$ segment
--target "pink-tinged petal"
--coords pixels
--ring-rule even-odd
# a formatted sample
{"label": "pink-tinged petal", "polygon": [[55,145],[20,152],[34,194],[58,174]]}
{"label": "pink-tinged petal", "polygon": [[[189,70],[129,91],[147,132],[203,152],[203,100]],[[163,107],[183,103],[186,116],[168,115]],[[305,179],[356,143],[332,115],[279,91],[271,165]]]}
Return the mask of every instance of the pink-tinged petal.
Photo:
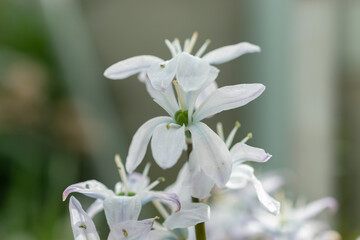
{"label": "pink-tinged petal", "polygon": [[247,53],[251,53],[260,52],[260,47],[246,42],[242,42],[237,44],[225,46],[214,50],[209,52],[205,55],[202,58],[211,64],[221,64],[230,61],[243,55]]}
{"label": "pink-tinged petal", "polygon": [[152,139],[151,144],[152,153],[155,161],[161,168],[166,169],[172,167],[177,161],[181,155],[185,141],[185,126],[180,126],[176,124],[171,124],[171,126],[166,123],[162,123],[157,126],[154,131]]}
{"label": "pink-tinged petal", "polygon": [[103,202],[105,214],[110,230],[111,228],[112,230],[115,225],[128,220],[137,220],[139,216],[142,207],[140,198],[137,196],[115,196],[117,197],[113,197],[105,199],[104,204]]}
{"label": "pink-tinged petal", "polygon": [[96,214],[103,210],[103,200],[99,199],[98,199],[92,203],[87,210],[88,211],[86,211],[89,216],[89,217],[93,218]]}
{"label": "pink-tinged petal", "polygon": [[156,63],[150,66],[151,67],[147,69],[147,74],[152,86],[157,90],[160,91],[164,91],[169,88],[176,74],[178,63],[179,58],[178,56],[166,62],[164,62]]}
{"label": "pink-tinged petal", "polygon": [[298,209],[292,214],[292,218],[295,220],[300,221],[305,221],[314,217],[324,210],[328,208],[334,211],[336,211],[338,207],[338,203],[337,203],[336,199],[335,199],[331,197],[326,197],[321,199],[314,201],[310,203],[305,206]]}
{"label": "pink-tinged petal", "polygon": [[208,62],[197,57],[196,57],[184,52],[179,55],[179,59],[176,76],[179,81],[179,84],[185,92],[194,91],[201,89],[206,82],[211,68]]}
{"label": "pink-tinged petal", "polygon": [[168,117],[157,117],[152,119],[151,119],[144,123],[137,131],[134,135],[131,143],[129,149],[129,151],[126,162],[126,166],[127,172],[132,173],[136,168],[142,161],[145,155],[148,144],[155,129],[158,125],[164,123],[168,123],[172,121],[172,118]]}
{"label": "pink-tinged petal", "polygon": [[90,197],[98,199],[102,199],[102,200],[110,196],[114,195],[113,191],[109,190],[105,185],[95,180],[89,180],[87,181],[78,183],[71,185],[64,190],[63,195],[63,201],[65,201],[68,195],[71,193],[75,192],[83,194]]}
{"label": "pink-tinged petal", "polygon": [[172,211],[175,212],[179,211],[181,208],[181,206],[179,198],[177,194],[173,193],[164,192],[160,191],[145,191],[141,193],[140,193],[139,197],[142,199],[142,203],[143,205],[155,199],[157,199],[168,206],[169,206]]}
{"label": "pink-tinged petal", "polygon": [[169,115],[173,117],[177,110],[179,109],[177,101],[172,86],[170,86],[164,91],[159,91],[154,88],[153,87],[149,79],[145,79],[146,88],[149,94],[157,104],[163,108]]}
{"label": "pink-tinged petal", "polygon": [[116,63],[111,66],[105,70],[104,75],[107,78],[116,80],[117,79],[123,79],[135,74],[136,74],[149,68],[152,64],[164,61],[162,59],[154,56],[148,55],[141,55],[143,56],[138,56],[132,57]]}
{"label": "pink-tinged petal", "polygon": [[121,222],[115,225],[114,226],[109,235],[108,240],[136,240],[147,239],[148,235],[152,228],[152,227],[155,220],[153,217],[153,219],[149,219],[141,220],[142,221],[133,220]]}
{"label": "pink-tinged petal", "polygon": [[75,240],[98,240],[100,239],[95,226],[92,220],[88,215],[83,209],[80,203],[75,197],[71,196],[69,206],[70,215],[71,223],[72,228],[74,237]]}
{"label": "pink-tinged petal", "polygon": [[167,218],[163,224],[166,227],[170,229],[181,228],[185,228],[189,227],[194,226],[199,223],[208,221],[210,218],[210,208],[208,205],[201,203],[192,203],[187,203],[182,205],[182,209],[178,212],[173,213]]}
{"label": "pink-tinged petal", "polygon": [[201,168],[207,176],[214,180],[219,187],[223,187],[229,179],[231,173],[231,169],[232,165],[231,156],[229,151],[225,144],[217,134],[215,133],[206,125],[203,123],[199,122],[188,127],[192,135],[193,147],[192,155],[194,154]]}
{"label": "pink-tinged petal", "polygon": [[236,85],[223,87],[218,89],[209,96],[200,106],[197,110],[194,115],[194,121],[200,121],[205,118],[226,110],[228,110],[240,107],[246,104],[255,99],[265,90],[265,86],[261,84],[240,84]]}
{"label": "pink-tinged petal", "polygon": [[265,162],[269,160],[272,156],[264,151],[263,149],[250,146],[244,143],[238,142],[240,143],[235,144],[230,150],[231,156],[232,156],[233,164],[240,164],[247,161],[260,162]]}
{"label": "pink-tinged petal", "polygon": [[245,181],[248,181],[252,183],[255,189],[257,196],[259,200],[266,209],[271,213],[275,215],[278,215],[280,210],[280,203],[270,196],[264,189],[260,181],[255,177],[253,168],[247,165],[243,164],[234,167],[229,181],[227,184],[227,187],[232,188],[240,188],[244,187]]}

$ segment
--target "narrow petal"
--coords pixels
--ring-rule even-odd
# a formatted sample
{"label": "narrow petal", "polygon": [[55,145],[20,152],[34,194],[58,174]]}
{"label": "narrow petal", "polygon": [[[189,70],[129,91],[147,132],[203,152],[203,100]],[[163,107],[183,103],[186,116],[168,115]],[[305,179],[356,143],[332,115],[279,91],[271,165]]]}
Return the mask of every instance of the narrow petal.
{"label": "narrow petal", "polygon": [[234,164],[240,164],[247,161],[260,162],[265,162],[269,160],[272,156],[264,151],[263,149],[250,146],[244,143],[239,142],[232,147],[230,151],[232,157],[233,163]]}
{"label": "narrow petal", "polygon": [[303,207],[300,208],[293,212],[293,219],[299,221],[305,221],[314,217],[327,208],[331,209],[334,211],[337,209],[338,205],[337,200],[331,197],[326,197],[312,202]]}
{"label": "narrow petal", "polygon": [[137,220],[139,216],[141,209],[141,201],[139,197],[135,196],[132,197],[128,196],[115,196],[117,197],[107,198],[104,202],[104,209],[107,221],[110,228],[111,230],[116,224],[129,220]]}
{"label": "narrow petal", "polygon": [[204,54],[203,59],[207,61],[211,64],[221,64],[230,61],[243,55],[247,53],[251,53],[260,52],[260,47],[246,42],[242,42],[237,44],[225,46],[214,50],[209,52],[205,55]]}
{"label": "narrow petal", "polygon": [[157,126],[153,133],[152,141],[151,142],[151,146],[152,152],[154,159],[161,168],[166,169],[172,167],[176,163],[180,156],[182,152],[185,139],[185,126],[180,126],[176,124],[172,124],[171,126],[166,123],[162,123]]}
{"label": "narrow petal", "polygon": [[181,228],[185,228],[189,227],[194,226],[199,223],[208,221],[210,218],[210,208],[208,205],[201,203],[186,203],[181,210],[181,211],[173,213],[167,218],[163,224],[166,227],[170,229]]}
{"label": "narrow petal", "polygon": [[195,107],[198,108],[205,100],[208,97],[214,92],[218,89],[216,82],[214,82],[211,84],[200,93],[196,100]]}
{"label": "narrow petal", "polygon": [[64,190],[63,195],[63,201],[65,201],[68,195],[71,193],[75,192],[80,193],[93,198],[100,199],[104,200],[107,197],[112,196],[114,195],[113,191],[109,190],[104,184],[95,180],[89,180],[87,181],[78,183],[71,185]]}
{"label": "narrow petal", "polygon": [[190,163],[189,167],[191,170],[191,182],[190,180],[191,188],[191,196],[196,198],[203,199],[204,199],[210,196],[210,193],[215,183],[211,178],[206,175],[200,167],[200,164],[198,158],[197,160],[197,155],[192,152],[190,155],[189,159],[189,163]]}
{"label": "narrow petal", "polygon": [[155,219],[146,219],[141,221],[133,220],[121,222],[115,225],[114,226],[109,235],[108,240],[135,240],[146,239],[154,223]]}
{"label": "narrow petal", "polygon": [[149,68],[152,64],[160,62],[164,61],[163,60],[157,57],[149,55],[143,55],[141,56],[137,56],[129,58],[114,64],[105,70],[104,75],[105,77],[116,80],[117,79],[123,79],[135,74],[136,74]]}
{"label": "narrow petal", "polygon": [[146,88],[149,94],[154,100],[154,101],[162,107],[169,115],[173,117],[175,113],[179,108],[175,96],[173,88],[170,86],[164,91],[159,91],[154,88],[153,87],[149,79],[145,79]]}
{"label": "narrow petal", "polygon": [[192,135],[193,147],[193,153],[198,160],[200,167],[204,172],[208,176],[213,179],[219,187],[224,187],[230,176],[232,163],[230,153],[225,144],[215,132],[213,132],[206,124],[199,122],[195,124],[190,126],[189,129]]}
{"label": "narrow petal", "polygon": [[186,92],[199,90],[207,80],[210,70],[210,66],[208,62],[197,57],[196,57],[184,52],[179,55],[179,59],[176,76],[179,81],[179,84],[183,89]]}
{"label": "narrow petal", "polygon": [[223,87],[218,89],[214,92],[203,102],[197,110],[194,115],[194,121],[199,121],[205,118],[226,110],[237,108],[242,106],[257,98],[265,89],[265,86],[261,84],[240,84],[236,85]]}
{"label": "narrow petal", "polygon": [[173,212],[176,212],[180,210],[181,208],[181,206],[179,198],[177,194],[173,193],[164,192],[160,191],[145,191],[140,194],[142,201],[142,203],[143,205],[154,199],[158,199],[165,204],[170,207]]}
{"label": "narrow petal", "polygon": [[179,58],[178,56],[166,62],[164,62],[156,63],[150,66],[147,70],[147,74],[153,87],[157,90],[162,91],[164,91],[169,88],[170,85],[176,74],[178,63]]}
{"label": "narrow petal", "polygon": [[92,220],[88,215],[83,209],[80,203],[75,197],[71,196],[69,206],[70,215],[71,223],[72,228],[74,237],[75,240],[98,240],[100,239],[95,226]]}
{"label": "narrow petal", "polygon": [[126,166],[127,172],[132,173],[141,162],[142,161],[144,157],[146,152],[147,146],[155,129],[159,124],[164,123],[168,123],[172,121],[173,120],[169,117],[158,117],[151,119],[144,123],[137,131],[134,135],[131,143],[129,148],[129,152],[127,157]]}
{"label": "narrow petal", "polygon": [[236,166],[233,169],[229,182],[227,183],[227,187],[232,188],[239,188],[244,187],[245,181],[248,181],[252,183],[255,189],[257,196],[259,200],[266,209],[271,213],[275,215],[278,215],[280,210],[280,203],[271,197],[264,189],[260,181],[255,177],[253,168],[247,165],[243,164]]}
{"label": "narrow petal", "polygon": [[87,210],[88,211],[86,211],[89,216],[89,217],[93,218],[96,214],[103,210],[103,200],[99,199],[98,199],[92,203]]}

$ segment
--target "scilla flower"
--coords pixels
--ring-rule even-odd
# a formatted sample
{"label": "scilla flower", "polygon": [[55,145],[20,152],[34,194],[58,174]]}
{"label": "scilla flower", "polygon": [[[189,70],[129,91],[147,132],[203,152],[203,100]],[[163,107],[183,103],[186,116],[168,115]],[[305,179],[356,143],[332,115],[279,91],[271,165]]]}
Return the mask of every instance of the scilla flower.
{"label": "scilla flower", "polygon": [[[149,78],[148,90],[155,101],[169,113],[170,117],[155,117],[141,126],[135,134],[129,149],[126,165],[128,172],[133,172],[143,159],[149,142],[152,137],[151,146],[154,159],[160,167],[164,169],[172,167],[176,163],[184,148],[186,136],[192,141],[193,147],[192,154],[197,156],[198,164],[205,174],[214,180],[218,186],[224,186],[230,177],[232,162],[230,152],[220,137],[205,124],[200,121],[225,110],[233,109],[244,105],[258,97],[266,88],[261,84],[241,84],[219,88],[206,98],[199,107],[195,109],[195,102],[200,93],[215,80],[218,74],[218,70],[210,65],[204,60],[185,53],[181,53],[169,61],[153,64],[147,71]],[[177,94],[176,98],[173,88]]]}

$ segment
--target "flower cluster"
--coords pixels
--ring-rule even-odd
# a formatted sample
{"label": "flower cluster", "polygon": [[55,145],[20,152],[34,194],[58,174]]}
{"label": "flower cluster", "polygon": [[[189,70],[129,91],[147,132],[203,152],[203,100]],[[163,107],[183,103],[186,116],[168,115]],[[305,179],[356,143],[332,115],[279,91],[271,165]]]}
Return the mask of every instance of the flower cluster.
{"label": "flower cluster", "polygon": [[[182,48],[179,39],[164,41],[171,52],[171,59],[165,60],[155,56],[146,55],[133,57],[119,62],[111,66],[103,74],[110,79],[123,79],[137,73],[140,81],[144,83],[149,94],[157,104],[167,112],[169,116],[159,116],[145,122],[135,133],[129,148],[125,166],[118,155],[114,158],[122,180],[115,185],[114,192],[95,179],[71,185],[64,191],[63,201],[72,193],[81,193],[96,200],[85,212],[74,196],[70,197],[70,212],[73,231],[75,239],[100,239],[92,218],[103,209],[110,229],[108,239],[206,239],[205,235],[207,232],[211,239],[224,239],[225,233],[217,228],[226,229],[231,226],[238,227],[236,218],[243,218],[244,214],[233,214],[225,218],[234,219],[227,227],[215,222],[213,217],[208,224],[210,228],[205,230],[205,223],[210,220],[210,209],[217,215],[217,207],[209,202],[216,203],[220,195],[236,196],[238,202],[255,194],[243,194],[247,183],[251,184],[259,201],[268,212],[276,216],[280,210],[280,203],[268,194],[260,181],[255,177],[253,168],[245,162],[249,161],[261,163],[267,162],[272,156],[262,149],[246,144],[253,134],[248,134],[245,138],[231,146],[240,123],[236,122],[235,127],[225,140],[222,125],[218,124],[216,132],[201,121],[221,112],[243,106],[260,96],[265,89],[263,84],[239,84],[230,86],[218,87],[216,81],[219,71],[214,65],[227,62],[247,53],[260,52],[260,47],[249,43],[240,43],[220,48],[203,55],[210,42],[208,39],[193,56],[192,52],[197,38],[197,32],[192,37],[186,40]],[[163,181],[162,177],[151,183],[148,177],[150,165],[146,165],[143,173],[134,172],[143,160],[149,143],[155,162],[163,169],[170,168],[176,164],[183,153],[187,151],[188,161],[184,162],[176,181],[163,191],[154,191],[153,188]],[[163,219],[156,216],[152,218],[139,220],[139,215],[143,206],[151,201]],[[219,205],[231,207],[231,204],[225,203]],[[222,218],[216,216],[215,221]],[[238,235],[233,239],[241,239]],[[253,208],[249,207],[247,213]],[[243,233],[247,231],[245,227]]]}

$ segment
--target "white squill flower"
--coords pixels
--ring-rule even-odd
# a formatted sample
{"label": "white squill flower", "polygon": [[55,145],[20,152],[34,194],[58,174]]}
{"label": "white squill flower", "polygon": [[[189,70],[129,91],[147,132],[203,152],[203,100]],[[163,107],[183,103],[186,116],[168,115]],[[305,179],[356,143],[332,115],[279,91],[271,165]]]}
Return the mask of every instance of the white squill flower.
{"label": "white squill flower", "polygon": [[[106,78],[113,79],[124,79],[138,73],[145,72],[152,64],[157,63],[163,62],[164,60],[158,57],[150,55],[142,55],[129,58],[116,63],[105,70],[104,74]],[[260,47],[246,42],[242,42],[237,44],[225,46],[211,51],[204,55],[202,58],[210,64],[221,64],[230,61],[243,55],[247,53],[251,53],[260,52]],[[180,54],[184,52],[191,54],[197,39],[198,34],[195,32],[191,39],[186,39],[183,47],[181,47],[180,42],[177,38],[172,42],[165,40],[165,42],[173,58]],[[203,55],[207,48],[210,43],[210,40],[206,40],[205,42],[193,56],[200,57]],[[142,77],[139,79],[144,80],[144,78]]]}
{"label": "white squill flower", "polygon": [[[151,147],[153,156],[158,165],[164,169],[172,167],[176,163],[182,152],[185,144],[186,134],[191,134],[193,149],[191,154],[197,156],[197,165],[219,186],[224,186],[230,177],[232,163],[230,152],[221,138],[206,125],[200,121],[225,110],[233,109],[244,105],[258,97],[266,88],[261,84],[241,84],[219,88],[209,96],[199,107],[195,109],[195,102],[201,91],[214,81],[219,71],[204,60],[185,53],[181,53],[169,61],[153,64],[147,71],[149,78],[148,90],[155,101],[169,113],[170,117],[155,117],[141,126],[135,134],[129,149],[126,165],[128,172],[132,172],[142,161],[151,138]],[[177,94],[177,101],[173,88],[172,83]]]}

